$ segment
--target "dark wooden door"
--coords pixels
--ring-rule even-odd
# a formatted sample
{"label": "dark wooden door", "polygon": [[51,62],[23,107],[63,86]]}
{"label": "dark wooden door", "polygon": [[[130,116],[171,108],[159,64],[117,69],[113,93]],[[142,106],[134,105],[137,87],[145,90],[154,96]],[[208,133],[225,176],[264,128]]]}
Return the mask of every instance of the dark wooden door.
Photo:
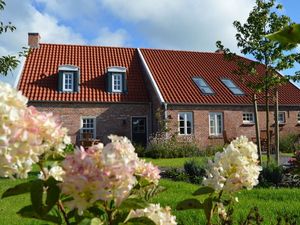
{"label": "dark wooden door", "polygon": [[146,117],[132,117],[132,142],[136,144],[139,144],[143,146],[146,146],[147,142],[147,128]]}

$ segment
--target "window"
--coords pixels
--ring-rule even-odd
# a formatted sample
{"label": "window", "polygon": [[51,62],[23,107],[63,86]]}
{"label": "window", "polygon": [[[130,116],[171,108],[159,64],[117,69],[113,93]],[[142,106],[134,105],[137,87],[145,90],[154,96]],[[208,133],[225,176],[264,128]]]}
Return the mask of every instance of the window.
{"label": "window", "polygon": [[72,73],[67,72],[63,73],[63,91],[73,91],[73,87],[74,83],[73,78],[73,73]]}
{"label": "window", "polygon": [[243,115],[243,123],[246,124],[253,124],[254,122],[254,114],[251,112],[244,112]]}
{"label": "window", "polygon": [[96,134],[96,118],[92,117],[82,117],[81,120],[81,134],[88,133],[90,133],[92,138],[95,138]]}
{"label": "window", "polygon": [[203,94],[214,94],[213,90],[211,88],[204,80],[204,79],[198,77],[194,77],[193,79],[192,77],[193,80],[196,84]]}
{"label": "window", "polygon": [[213,112],[209,113],[209,135],[218,136],[222,135],[223,129],[222,113],[218,112]]}
{"label": "window", "polygon": [[225,78],[221,79],[221,80],[226,87],[235,95],[244,95],[244,92],[234,84],[232,80]]}
{"label": "window", "polygon": [[300,125],[300,112],[298,112],[297,120],[297,124],[298,122]]}
{"label": "window", "polygon": [[181,135],[188,135],[192,134],[193,124],[193,117],[192,112],[180,112],[178,115],[178,122],[179,127],[178,127],[180,136]]}
{"label": "window", "polygon": [[285,122],[285,112],[279,112],[278,115],[278,120],[279,124],[284,124]]}
{"label": "window", "polygon": [[115,92],[122,92],[122,75],[120,74],[112,74],[112,91]]}

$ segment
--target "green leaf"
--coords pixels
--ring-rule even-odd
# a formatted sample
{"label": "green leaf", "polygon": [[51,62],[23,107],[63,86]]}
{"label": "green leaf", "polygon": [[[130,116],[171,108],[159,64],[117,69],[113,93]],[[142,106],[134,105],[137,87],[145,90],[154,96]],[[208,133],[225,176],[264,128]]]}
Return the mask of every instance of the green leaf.
{"label": "green leaf", "polygon": [[195,199],[187,199],[185,200],[184,200],[178,203],[176,207],[177,210],[181,210],[194,209],[203,209],[203,205],[199,200]]}
{"label": "green leaf", "polygon": [[205,186],[203,187],[202,187],[197,190],[193,193],[194,196],[208,194],[213,193],[215,190],[214,189],[210,187]]}
{"label": "green leaf", "polygon": [[205,202],[204,200],[203,206],[205,214],[207,221],[209,221],[212,216],[212,211],[213,203],[212,205],[213,199],[210,197],[206,199],[205,198]]}
{"label": "green leaf", "polygon": [[52,177],[51,177],[45,182],[45,186],[46,184],[48,188],[47,189],[46,207],[46,212],[50,211],[53,206],[58,202],[60,194],[60,190],[58,186],[57,185],[58,182]]}
{"label": "green leaf", "polygon": [[282,45],[287,46],[290,44],[300,44],[300,24],[295,24],[288,26],[277,32],[267,35],[265,36],[271,40],[277,41],[281,43]]}
{"label": "green leaf", "polygon": [[145,200],[137,198],[129,198],[122,202],[121,206],[120,204],[120,209],[125,209],[123,208],[130,209],[140,209],[145,208],[149,205],[148,204]]}
{"label": "green leaf", "polygon": [[124,224],[128,225],[155,225],[155,223],[150,219],[146,217],[139,217],[137,218],[133,218],[129,220]]}
{"label": "green leaf", "polygon": [[91,219],[90,218],[86,218],[84,219],[79,223],[77,224],[80,225],[90,225],[91,223]]}
{"label": "green leaf", "polygon": [[32,218],[41,220],[51,222],[58,224],[61,224],[62,222],[60,217],[52,215],[41,215],[37,214],[33,207],[30,205],[24,207],[16,213],[25,218]]}
{"label": "green leaf", "polygon": [[33,182],[31,186],[30,195],[33,209],[40,215],[42,215],[44,214],[43,205],[43,191],[44,181],[42,180],[37,180]]}
{"label": "green leaf", "polygon": [[29,192],[30,192],[31,184],[32,186],[32,181],[28,182],[16,185],[15,187],[7,189],[4,193],[3,193],[1,198],[4,198],[17,195],[23,194]]}

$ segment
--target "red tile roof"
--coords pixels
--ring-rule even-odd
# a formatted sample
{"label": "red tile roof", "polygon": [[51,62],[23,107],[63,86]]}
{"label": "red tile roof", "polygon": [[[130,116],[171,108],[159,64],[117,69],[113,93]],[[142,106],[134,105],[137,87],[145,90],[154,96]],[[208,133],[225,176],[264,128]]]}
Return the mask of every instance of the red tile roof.
{"label": "red tile roof", "polygon": [[[146,90],[141,63],[136,49],[132,48],[101,47],[95,46],[65,45],[51,44],[40,44],[39,49],[33,49],[27,58],[25,63],[18,87],[30,101],[54,101],[109,102],[149,102],[148,94]],[[67,64],[74,65],[80,67],[80,93],[58,93],[58,66]],[[111,66],[121,66],[127,68],[128,94],[112,93],[106,92],[105,83],[105,77],[106,69]]]}
{"label": "red tile roof", "polygon": [[[247,87],[245,83],[241,82],[240,76],[232,73],[237,67],[236,63],[225,60],[223,54],[217,53],[194,52],[188,51],[160,50],[152,49],[141,49],[144,58],[152,74],[154,79],[158,86],[165,102],[169,103],[198,104],[234,104],[239,105],[248,104],[252,104],[251,89]],[[300,89],[289,83],[279,88],[279,104],[294,105],[300,106]],[[214,95],[206,95],[201,92],[191,78],[197,76],[201,77],[205,80],[215,93]],[[246,93],[243,96],[233,95],[229,89],[221,82],[220,78],[229,78],[241,89]],[[261,67],[259,72],[263,72],[263,67]],[[263,99],[261,99],[259,103],[263,104]],[[244,79],[250,79],[247,75]]]}

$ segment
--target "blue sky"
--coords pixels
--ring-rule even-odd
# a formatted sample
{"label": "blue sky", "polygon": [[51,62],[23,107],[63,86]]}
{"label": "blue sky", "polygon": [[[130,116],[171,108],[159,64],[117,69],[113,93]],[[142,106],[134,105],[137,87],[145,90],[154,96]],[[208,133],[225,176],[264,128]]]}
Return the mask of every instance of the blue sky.
{"label": "blue sky", "polygon": [[[39,32],[44,43],[61,43],[95,45],[138,47],[203,51],[216,51],[215,42],[220,39],[225,45],[233,50],[237,51],[234,35],[235,31],[232,25],[233,20],[245,21],[255,2],[254,0],[138,0],[21,0],[7,0],[5,11],[0,14],[0,21],[12,21],[17,28],[15,32],[0,35],[0,55],[14,54],[27,44],[27,32]],[[284,6],[283,13],[291,17],[293,21],[300,23],[300,14],[297,10],[300,5],[299,0],[279,0]],[[16,71],[3,80],[13,84],[18,72]],[[295,69],[283,72],[289,74],[300,69],[299,64]]]}

